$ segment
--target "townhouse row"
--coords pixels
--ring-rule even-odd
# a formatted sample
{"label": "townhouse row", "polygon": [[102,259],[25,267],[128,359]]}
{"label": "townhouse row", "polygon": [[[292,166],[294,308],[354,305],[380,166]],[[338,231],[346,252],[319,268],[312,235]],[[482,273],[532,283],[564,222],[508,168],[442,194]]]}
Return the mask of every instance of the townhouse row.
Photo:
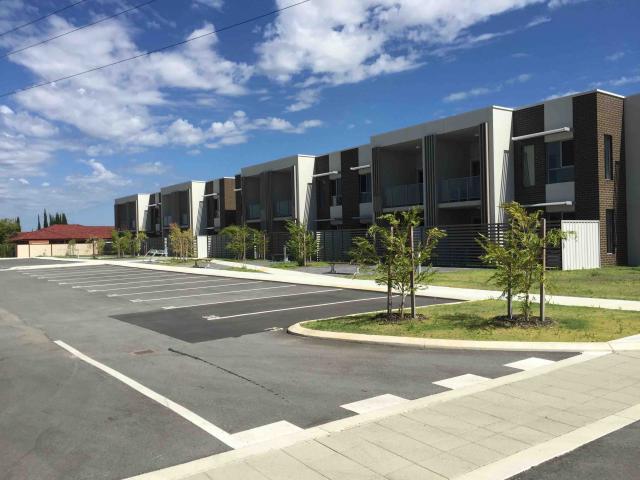
{"label": "townhouse row", "polygon": [[423,208],[424,226],[473,225],[502,223],[506,220],[500,205],[513,199],[530,208],[543,209],[548,220],[597,220],[599,224],[600,265],[640,264],[640,94],[626,97],[605,91],[597,90],[548,100],[534,105],[516,108],[492,106],[372,136],[368,144],[320,155],[296,155],[242,168],[238,175],[207,181],[191,181],[166,187],[153,194],[137,194],[115,200],[115,225],[118,230],[144,231],[150,236],[165,236],[172,222],[201,235],[215,234],[229,224],[245,224],[269,232],[285,231],[285,220],[299,220],[313,230],[365,228],[383,213],[418,207]]}

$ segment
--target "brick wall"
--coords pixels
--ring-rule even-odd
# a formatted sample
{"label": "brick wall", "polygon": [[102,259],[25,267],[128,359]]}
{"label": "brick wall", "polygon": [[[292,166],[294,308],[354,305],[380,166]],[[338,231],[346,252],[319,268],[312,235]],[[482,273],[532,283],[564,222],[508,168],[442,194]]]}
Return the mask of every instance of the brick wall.
{"label": "brick wall", "polygon": [[[600,221],[601,265],[620,265],[626,263],[626,201],[624,171],[624,158],[622,154],[623,114],[623,99],[598,92],[573,97],[575,159],[576,167],[576,219],[596,219]],[[616,218],[616,253],[607,254],[606,209],[615,209]],[[614,168],[614,176],[612,180],[605,179],[604,135],[612,135]]]}
{"label": "brick wall", "polygon": [[[546,167],[546,159],[544,137],[540,137],[522,141],[514,142],[514,149],[515,167],[514,171],[515,191],[515,200],[522,204],[526,204],[541,203],[545,201]],[[544,131],[544,105],[537,105],[524,109],[515,111],[513,115],[513,136],[520,136]],[[524,170],[523,169],[523,156],[522,149],[524,145],[534,145],[535,173],[535,186],[525,187],[523,183]]]}

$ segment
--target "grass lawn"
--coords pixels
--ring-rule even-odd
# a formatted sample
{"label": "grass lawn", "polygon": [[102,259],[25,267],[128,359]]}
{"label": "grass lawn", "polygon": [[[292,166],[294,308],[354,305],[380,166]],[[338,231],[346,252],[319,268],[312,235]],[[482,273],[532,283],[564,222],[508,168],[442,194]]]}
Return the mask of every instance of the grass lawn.
{"label": "grass lawn", "polygon": [[[410,320],[395,324],[387,324],[375,318],[375,314],[366,314],[307,323],[305,327],[318,330],[383,335],[452,339],[522,341],[576,341],[591,342],[606,341],[640,333],[640,312],[635,312],[582,307],[572,307],[551,305],[547,305],[547,315],[556,322],[555,326],[540,328],[505,328],[492,325],[492,318],[505,314],[506,303],[498,300],[487,300],[450,305],[441,305],[421,308],[417,310],[426,316],[427,320]],[[514,314],[518,307],[515,303]]]}
{"label": "grass lawn", "polygon": [[[295,262],[274,262],[264,265],[271,268],[286,269],[293,269],[302,268]],[[308,262],[306,266],[309,267],[328,267],[331,265],[327,262]]]}
{"label": "grass lawn", "polygon": [[[552,270],[548,272],[548,292],[551,294],[571,296],[635,300],[640,300],[640,267],[605,267],[598,269],[568,271]],[[490,281],[494,269],[460,269],[455,271],[445,272],[438,272],[433,278],[430,284],[442,286],[483,289],[498,290],[497,286]],[[355,278],[373,278],[371,274],[361,275]]]}

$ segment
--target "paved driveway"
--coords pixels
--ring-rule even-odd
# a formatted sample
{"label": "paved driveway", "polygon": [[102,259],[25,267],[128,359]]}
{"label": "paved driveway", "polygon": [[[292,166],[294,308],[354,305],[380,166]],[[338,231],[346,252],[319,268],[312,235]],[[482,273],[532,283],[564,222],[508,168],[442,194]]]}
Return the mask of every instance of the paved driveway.
{"label": "paved driveway", "polygon": [[[6,478],[120,478],[180,463],[356,414],[388,404],[430,395],[447,389],[433,382],[469,374],[490,379],[518,371],[504,365],[535,355],[527,353],[422,350],[322,341],[287,335],[283,329],[295,321],[381,309],[386,301],[377,293],[295,285],[259,280],[243,280],[112,266],[75,266],[69,268],[0,272],[0,432],[0,459]],[[570,354],[534,354],[554,361]],[[421,304],[446,302],[442,299],[420,298]]]}

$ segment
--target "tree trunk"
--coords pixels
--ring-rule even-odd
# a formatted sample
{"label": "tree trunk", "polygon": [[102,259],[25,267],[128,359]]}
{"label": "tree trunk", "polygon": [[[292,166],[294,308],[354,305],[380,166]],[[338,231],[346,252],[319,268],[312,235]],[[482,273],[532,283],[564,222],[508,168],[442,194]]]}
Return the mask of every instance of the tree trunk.
{"label": "tree trunk", "polygon": [[513,315],[512,294],[512,290],[511,286],[508,287],[507,296],[507,314],[509,321],[513,320]]}

